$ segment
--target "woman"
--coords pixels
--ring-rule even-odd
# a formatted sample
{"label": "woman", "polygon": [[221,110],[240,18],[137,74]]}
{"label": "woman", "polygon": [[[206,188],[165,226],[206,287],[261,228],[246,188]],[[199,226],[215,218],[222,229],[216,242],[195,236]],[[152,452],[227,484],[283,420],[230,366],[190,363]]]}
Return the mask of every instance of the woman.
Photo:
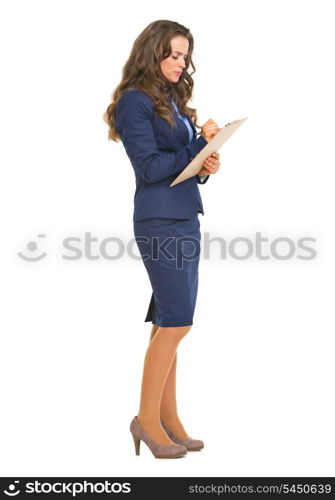
{"label": "woman", "polygon": [[[189,437],[178,416],[176,400],[176,368],[178,344],[192,326],[198,287],[198,273],[200,238],[200,224],[197,213],[204,213],[198,184],[207,182],[210,175],[216,173],[220,166],[218,153],[214,153],[204,161],[200,173],[170,188],[171,183],[177,176],[218,131],[218,125],[210,119],[201,128],[197,123],[197,111],[187,106],[193,90],[193,80],[187,70],[190,65],[195,70],[192,60],[193,38],[189,30],[176,22],[160,20],[151,23],[136,39],[129,57],[123,69],[122,80],[113,93],[113,98],[104,115],[104,119],[109,126],[109,139],[116,141],[121,139],[135,172],[136,184],[133,221],[134,235],[152,286],[152,295],[145,321],[152,321],[152,327],[149,345],[145,357],[141,391],[140,410],[130,423],[130,430],[134,439],[136,455],[139,455],[140,443],[143,439],[156,458],[173,458],[185,455],[187,451],[199,450],[204,447],[204,442]],[[195,126],[202,129],[197,139]]]}

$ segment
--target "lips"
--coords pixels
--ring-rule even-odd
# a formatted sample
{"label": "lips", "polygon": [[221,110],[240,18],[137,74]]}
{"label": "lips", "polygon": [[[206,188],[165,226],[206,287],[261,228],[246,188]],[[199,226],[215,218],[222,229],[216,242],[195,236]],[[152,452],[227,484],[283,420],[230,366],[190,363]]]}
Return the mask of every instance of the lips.
{"label": "lips", "polygon": [[174,72],[178,75],[181,75],[181,72]]}

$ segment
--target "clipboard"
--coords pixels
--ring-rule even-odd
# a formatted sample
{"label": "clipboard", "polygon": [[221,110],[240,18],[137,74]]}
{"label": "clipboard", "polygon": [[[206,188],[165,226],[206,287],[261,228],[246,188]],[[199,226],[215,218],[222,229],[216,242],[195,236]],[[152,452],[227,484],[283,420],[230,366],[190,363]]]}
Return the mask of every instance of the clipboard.
{"label": "clipboard", "polygon": [[193,159],[178,176],[170,185],[169,187],[172,187],[177,184],[184,181],[193,176],[198,174],[202,167],[204,160],[214,152],[218,151],[222,146],[240,126],[247,118],[247,117],[241,119],[228,123],[217,132],[217,133],[208,143]]}

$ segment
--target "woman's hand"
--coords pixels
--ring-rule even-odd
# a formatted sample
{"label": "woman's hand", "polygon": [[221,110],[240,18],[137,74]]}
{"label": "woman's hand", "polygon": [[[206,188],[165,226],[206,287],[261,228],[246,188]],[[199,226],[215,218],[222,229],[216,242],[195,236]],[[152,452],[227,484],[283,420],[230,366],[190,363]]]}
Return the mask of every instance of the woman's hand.
{"label": "woman's hand", "polygon": [[220,162],[219,157],[220,157],[219,153],[215,152],[214,152],[209,156],[208,156],[204,162],[203,161],[202,167],[198,175],[209,175],[214,174],[218,171],[220,166]]}
{"label": "woman's hand", "polygon": [[211,140],[216,134],[219,130],[219,128],[215,121],[211,119],[209,119],[201,128],[201,134],[205,139],[207,142]]}

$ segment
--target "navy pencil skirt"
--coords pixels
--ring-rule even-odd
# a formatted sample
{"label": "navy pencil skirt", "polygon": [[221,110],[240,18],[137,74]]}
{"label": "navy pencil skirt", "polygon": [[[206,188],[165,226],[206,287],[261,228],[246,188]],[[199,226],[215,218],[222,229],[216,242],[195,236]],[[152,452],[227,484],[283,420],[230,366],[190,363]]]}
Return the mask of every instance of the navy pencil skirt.
{"label": "navy pencil skirt", "polygon": [[201,236],[200,231],[200,223],[198,213],[188,219],[154,218],[133,222],[135,239],[148,275],[152,289],[152,293],[145,321],[150,321],[154,324],[164,327],[172,327],[192,325],[198,290],[199,265]]}

